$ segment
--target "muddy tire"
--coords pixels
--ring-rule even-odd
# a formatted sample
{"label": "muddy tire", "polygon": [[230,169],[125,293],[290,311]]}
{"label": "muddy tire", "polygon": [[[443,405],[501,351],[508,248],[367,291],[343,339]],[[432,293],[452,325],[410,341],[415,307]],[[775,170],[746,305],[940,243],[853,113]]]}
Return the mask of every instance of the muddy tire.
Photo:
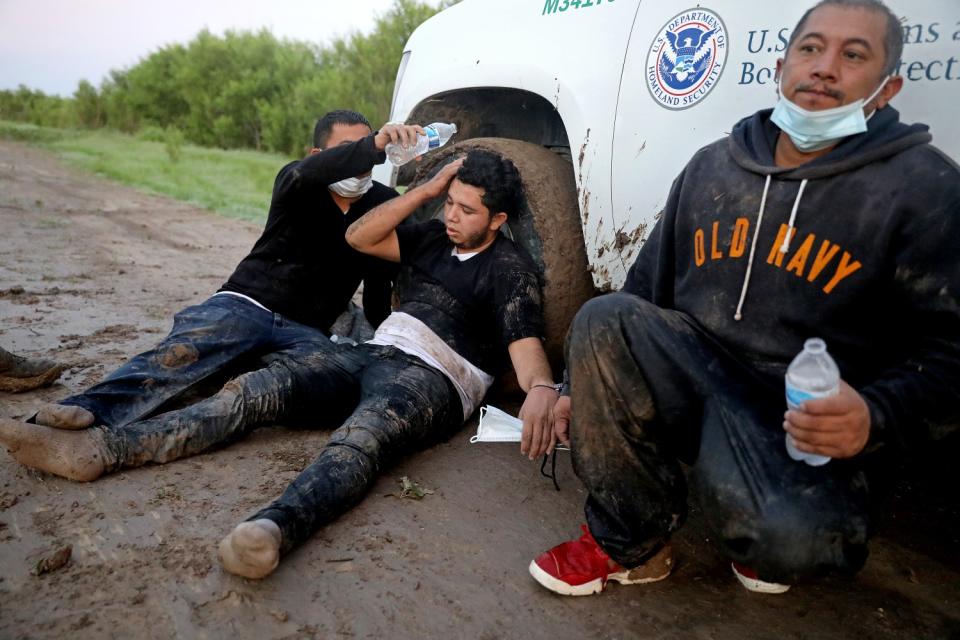
{"label": "muddy tire", "polygon": [[[518,220],[510,221],[506,232],[531,255],[539,268],[544,282],[544,310],[546,326],[546,350],[557,379],[562,372],[563,342],[573,316],[583,303],[596,293],[589,273],[579,212],[573,167],[570,161],[539,145],[503,138],[475,138],[443,149],[427,157],[418,168],[411,187],[426,181],[454,157],[470,149],[483,149],[493,151],[511,160],[519,169],[525,189],[525,202]],[[439,215],[443,203],[436,201],[417,214],[420,220]]]}

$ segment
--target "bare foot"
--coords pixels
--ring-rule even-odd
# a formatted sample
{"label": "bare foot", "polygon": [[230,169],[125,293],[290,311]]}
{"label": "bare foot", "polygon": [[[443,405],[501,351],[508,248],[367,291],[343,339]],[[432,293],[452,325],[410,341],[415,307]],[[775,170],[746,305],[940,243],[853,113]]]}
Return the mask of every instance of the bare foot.
{"label": "bare foot", "polygon": [[37,424],[63,429],[83,429],[92,426],[94,422],[94,415],[82,407],[50,403],[41,408],[35,419]]}
{"label": "bare foot", "polygon": [[12,457],[23,465],[51,473],[72,480],[86,482],[93,481],[102,475],[106,469],[105,446],[100,431],[95,429],[73,432],[40,425],[26,423],[0,417],[0,443],[6,446]]}
{"label": "bare foot", "polygon": [[219,556],[222,564],[227,571],[246,578],[260,579],[270,574],[278,565],[282,534],[277,524],[267,518],[241,523],[228,535],[220,541]]}

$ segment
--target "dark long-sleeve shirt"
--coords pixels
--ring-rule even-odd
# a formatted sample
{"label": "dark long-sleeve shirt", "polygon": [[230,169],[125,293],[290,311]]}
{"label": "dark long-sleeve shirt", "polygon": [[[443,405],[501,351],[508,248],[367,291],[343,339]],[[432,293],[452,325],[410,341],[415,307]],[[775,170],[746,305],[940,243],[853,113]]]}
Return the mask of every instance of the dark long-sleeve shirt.
{"label": "dark long-sleeve shirt", "polygon": [[389,313],[391,281],[396,270],[395,265],[360,253],[349,247],[344,238],[347,227],[372,208],[397,195],[394,190],[377,183],[344,214],[334,201],[327,185],[368,172],[386,158],[374,145],[375,138],[371,135],[356,142],[332,147],[287,165],[281,169],[276,179],[268,218],[262,235],[221,289],[249,296],[268,308],[297,322],[318,328],[326,332],[344,309],[362,281],[364,285],[363,305],[366,316],[375,327]]}

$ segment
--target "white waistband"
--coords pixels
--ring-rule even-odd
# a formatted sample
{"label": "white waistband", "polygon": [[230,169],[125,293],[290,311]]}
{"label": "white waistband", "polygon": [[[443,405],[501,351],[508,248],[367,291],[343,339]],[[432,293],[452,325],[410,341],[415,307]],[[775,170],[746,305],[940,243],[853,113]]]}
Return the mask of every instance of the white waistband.
{"label": "white waistband", "polygon": [[240,293],[229,291],[221,291],[214,294],[210,297],[215,297],[221,295],[227,295],[237,297],[245,300],[268,312],[273,313],[272,311],[257,301],[250,297]]}
{"label": "white waistband", "polygon": [[367,342],[374,345],[392,346],[421,360],[442,373],[451,381],[460,397],[466,421],[480,403],[495,379],[471,363],[450,347],[425,324],[417,318],[402,312],[393,312],[378,328],[373,339]]}

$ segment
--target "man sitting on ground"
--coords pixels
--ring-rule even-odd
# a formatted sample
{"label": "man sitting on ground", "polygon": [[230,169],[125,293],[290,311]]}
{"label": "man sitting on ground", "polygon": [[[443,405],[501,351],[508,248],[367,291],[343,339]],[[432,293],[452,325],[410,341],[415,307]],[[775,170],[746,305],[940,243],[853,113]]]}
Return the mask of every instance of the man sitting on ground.
{"label": "man sitting on ground", "polygon": [[[933,146],[926,126],[902,124],[890,103],[904,81],[894,74],[903,47],[900,21],[878,0],[824,0],[802,17],[777,68],[781,103],[739,122],[729,137],[699,150],[674,183],[662,217],[630,271],[622,293],[600,297],[585,305],[573,322],[567,355],[571,395],[555,407],[560,440],[567,440],[567,420],[576,472],[588,490],[584,536],[544,553],[529,565],[535,579],[557,594],[584,595],[601,591],[609,580],[632,584],[664,579],[673,567],[669,538],[685,522],[688,485],[679,461],[690,463],[711,537],[733,561],[734,575],[751,591],[782,592],[794,581],[830,570],[854,573],[865,563],[875,488],[869,470],[891,472],[900,447],[917,439],[927,425],[945,422],[956,415],[960,393],[960,170]],[[843,375],[838,396],[807,400],[784,415],[784,375],[789,362],[814,335],[824,338]],[[836,459],[818,468],[791,459],[784,447],[787,434],[801,451]],[[712,235],[714,249],[706,254],[703,247]]]}
{"label": "man sitting on ground", "polygon": [[[322,526],[360,501],[381,469],[402,452],[448,437],[472,414],[509,358],[527,395],[520,412],[524,423],[523,452],[534,458],[551,450],[554,442],[552,412],[557,396],[542,343],[543,329],[539,275],[532,260],[498,230],[522,203],[521,176],[511,162],[489,152],[473,151],[466,158],[446,166],[431,181],[379,206],[348,228],[349,243],[365,253],[402,264],[398,284],[399,308],[380,325],[372,341],[356,346],[326,343],[310,353],[298,352],[231,381],[215,396],[186,408],[117,429],[92,428],[81,431],[50,429],[42,446],[34,446],[22,430],[0,428],[0,437],[13,451],[31,449],[17,459],[60,476],[81,467],[87,480],[120,468],[181,458],[230,440],[261,424],[341,423],[315,461],[298,476],[278,499],[236,527],[220,544],[220,556],[226,570],[250,578],[262,578],[274,570],[281,558]],[[397,226],[416,210],[448,189],[443,221]]]}
{"label": "man sitting on ground", "polygon": [[384,147],[389,142],[409,142],[420,128],[388,125],[375,134],[362,114],[349,111],[332,111],[316,122],[313,151],[305,159],[285,165],[276,177],[268,219],[261,237],[220,290],[206,301],[177,313],[170,334],[154,348],[134,357],[100,383],[79,394],[42,408],[31,422],[61,429],[81,429],[96,425],[118,428],[157,413],[167,403],[211,380],[221,383],[262,360],[314,349],[327,341],[330,327],[348,305],[360,282],[364,282],[363,306],[367,318],[375,327],[389,312],[392,266],[359,253],[348,246],[343,237],[346,228],[374,207],[397,195],[395,191],[370,179],[373,164],[385,162]]}

